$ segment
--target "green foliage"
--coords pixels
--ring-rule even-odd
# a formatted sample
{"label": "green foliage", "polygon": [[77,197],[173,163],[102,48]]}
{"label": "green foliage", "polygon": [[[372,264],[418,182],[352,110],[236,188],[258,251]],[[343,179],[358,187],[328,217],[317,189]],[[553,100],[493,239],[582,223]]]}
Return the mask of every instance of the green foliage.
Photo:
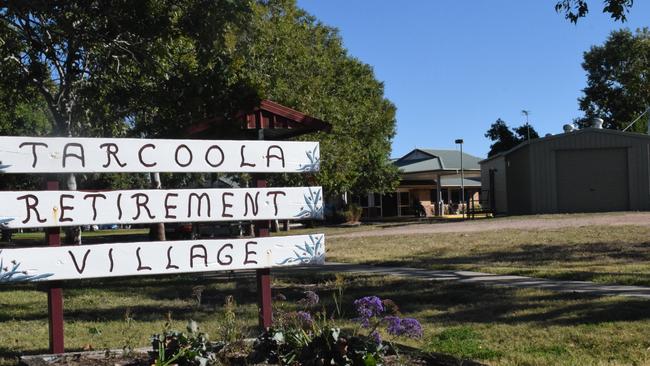
{"label": "green foliage", "polygon": [[122,349],[125,354],[131,354],[137,345],[138,334],[137,325],[133,317],[133,314],[130,308],[126,308],[124,316],[124,321],[122,324],[120,331],[123,337],[122,342]]}
{"label": "green foliage", "polygon": [[129,71],[129,65],[137,64],[142,45],[155,39],[159,32],[168,29],[164,24],[167,17],[164,6],[159,2],[141,1],[136,4],[126,1],[106,3],[81,1],[56,1],[4,2],[0,10],[0,39],[3,45],[0,49],[0,65],[3,70],[3,83],[12,84],[18,91],[30,87],[38,92],[46,104],[52,117],[54,132],[59,135],[100,133],[115,134],[124,128],[120,109],[108,108],[104,100],[116,96],[99,93],[109,81],[119,83],[125,88],[129,83],[121,77]]}
{"label": "green foliage", "polygon": [[[561,0],[556,3],[555,8],[556,12],[564,14],[565,18],[575,24],[581,18],[585,17],[588,13],[589,9],[587,0]],[[627,14],[633,5],[634,0],[604,0],[603,13],[608,13],[613,20],[625,22]]]}
{"label": "green foliage", "polygon": [[[414,319],[403,319],[405,327],[400,327],[397,321],[399,313],[396,305],[390,300],[382,300],[375,296],[356,300],[354,304],[358,317],[354,320],[361,324],[352,332],[342,330],[337,319],[323,308],[320,312],[313,313],[308,309],[314,309],[319,303],[319,297],[313,291],[307,291],[304,298],[296,302],[305,310],[288,312],[277,311],[274,327],[263,333],[256,341],[249,361],[277,363],[284,365],[325,365],[364,366],[381,365],[384,358],[389,352],[396,354],[397,350],[392,344],[383,342],[377,329],[385,327],[387,332],[395,337],[403,336],[417,338],[421,337],[421,325]],[[406,331],[406,322],[417,323],[417,330]],[[342,298],[342,283],[339,283],[339,302]]]}
{"label": "green foliage", "polygon": [[256,341],[251,361],[256,362],[267,361],[273,363],[279,362],[286,365],[329,365],[356,366],[377,365],[388,348],[375,342],[369,337],[351,335],[344,333],[332,323],[323,318],[317,322],[313,326],[307,329],[303,326],[286,326],[279,328],[274,328],[262,334]]}
{"label": "green foliage", "polygon": [[[7,92],[33,90],[41,99],[27,99],[30,106],[40,103],[48,110],[49,134],[96,136],[180,137],[178,133],[197,121],[213,120],[221,137],[231,135],[241,127],[235,120],[241,110],[250,110],[262,99],[271,99],[331,123],[333,133],[304,137],[321,141],[322,168],[315,180],[297,175],[274,177],[275,182],[303,184],[306,179],[324,186],[328,194],[391,190],[398,182],[397,170],[389,161],[391,140],[395,133],[395,106],[384,97],[383,84],[376,79],[371,67],[348,55],[336,30],[326,26],[296,6],[295,0],[243,1],[220,0],[140,1],[89,2],[80,0],[54,2],[38,1],[6,2],[0,9],[0,66],[3,70],[0,80],[0,90]],[[16,129],[19,118],[7,116],[0,129]],[[172,175],[172,183],[186,184],[188,179]],[[42,124],[44,118],[29,116],[34,126]]]}
{"label": "green foliage", "polygon": [[238,342],[244,339],[244,325],[242,321],[237,318],[237,305],[234,298],[231,295],[227,296],[222,310],[222,314],[220,314],[219,321],[218,335],[220,340],[227,343],[231,343]]}
{"label": "green foliage", "polygon": [[488,156],[492,156],[500,152],[506,151],[529,139],[527,138],[534,139],[539,138],[539,134],[535,131],[533,127],[527,124],[517,127],[511,130],[507,125],[506,122],[499,118],[491,125],[489,130],[485,133],[485,137],[489,138],[492,142]]}
{"label": "green foliage", "polygon": [[167,366],[177,364],[181,366],[202,366],[207,365],[209,361],[214,359],[214,355],[211,350],[206,334],[198,332],[198,325],[193,320],[189,320],[187,329],[188,333],[166,330],[161,334],[153,335],[151,340],[153,349],[154,366]]}
{"label": "green foliage", "polygon": [[[650,106],[650,31],[647,27],[638,30],[634,33],[626,29],[618,30],[611,33],[603,45],[597,46],[592,46],[590,50],[584,54],[584,61],[582,65],[587,74],[587,87],[583,90],[584,94],[579,100],[580,109],[584,112],[584,117],[577,121],[579,125],[588,126],[594,117],[604,118],[604,128],[623,129],[634,120]],[[647,128],[647,120],[637,122],[630,131],[645,132]]]}
{"label": "green foliage", "polygon": [[[0,77],[0,135],[9,136],[40,136],[48,134],[51,130],[51,117],[47,108],[42,98],[31,88],[26,88],[19,90],[17,85],[10,85],[12,82],[4,82]],[[34,175],[4,175],[0,181],[0,190],[32,190],[42,188],[42,178]]]}
{"label": "green foliage", "polygon": [[297,7],[294,0],[271,0],[257,3],[253,7],[253,17],[250,31],[251,37],[241,42],[234,60],[239,68],[237,78],[257,89],[259,97],[273,100],[326,121],[332,124],[332,132],[328,134],[320,133],[306,138],[321,141],[321,172],[315,177],[330,195],[345,192],[387,191],[394,187],[398,180],[397,170],[389,160],[391,140],[395,133],[395,106],[384,97],[383,84],[376,80],[372,68],[347,54],[340,36],[336,30],[321,23],[315,18]]}
{"label": "green foliage", "polygon": [[359,205],[352,203],[350,203],[344,213],[346,221],[346,222],[351,223],[358,223],[362,215],[363,210],[362,209]]}
{"label": "green foliage", "polygon": [[495,359],[500,357],[500,353],[487,347],[483,346],[480,335],[470,327],[457,327],[446,329],[433,337],[427,345],[429,351],[451,354],[457,357],[475,359]]}

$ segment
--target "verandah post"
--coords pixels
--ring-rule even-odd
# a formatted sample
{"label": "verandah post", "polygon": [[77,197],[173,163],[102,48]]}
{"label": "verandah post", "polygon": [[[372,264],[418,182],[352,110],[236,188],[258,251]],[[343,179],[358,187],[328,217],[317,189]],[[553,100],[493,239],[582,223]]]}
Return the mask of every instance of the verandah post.
{"label": "verandah post", "polygon": [[[63,294],[60,282],[51,282],[48,287],[48,305],[49,327],[49,352],[55,354],[64,352],[64,331],[63,308]],[[53,247],[61,246],[60,227],[52,227],[45,230],[47,245]],[[46,186],[46,190],[59,190],[59,182],[47,179]]]}

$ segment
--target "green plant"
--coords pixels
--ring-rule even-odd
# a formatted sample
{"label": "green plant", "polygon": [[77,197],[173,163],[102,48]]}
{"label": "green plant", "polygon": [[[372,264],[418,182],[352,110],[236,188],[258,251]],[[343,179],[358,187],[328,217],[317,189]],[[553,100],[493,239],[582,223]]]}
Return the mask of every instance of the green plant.
{"label": "green plant", "polygon": [[[377,328],[385,325],[388,333],[396,337],[401,336],[417,338],[422,336],[421,324],[415,319],[398,317],[397,306],[390,300],[383,301],[374,295],[356,300],[354,306],[358,316],[355,320],[361,324],[352,334],[342,332],[334,317],[328,317],[325,309],[313,315],[307,311],[296,311],[279,314],[275,327],[261,335],[256,342],[253,362],[266,361],[289,365],[324,365],[367,366],[380,365],[389,348],[381,339]],[[306,309],[313,308],[318,302],[318,295],[311,291],[307,291],[305,298],[297,302]]]}
{"label": "green plant", "polygon": [[130,308],[126,308],[124,316],[124,322],[121,330],[123,337],[122,348],[123,352],[127,355],[132,354],[134,349],[137,345],[138,332],[132,312]]}
{"label": "green plant", "polygon": [[88,334],[90,335],[91,341],[89,344],[89,349],[106,349],[107,353],[111,351],[106,346],[102,339],[102,332],[101,328],[97,327],[98,326],[88,327]]}
{"label": "green plant", "polygon": [[332,294],[333,301],[335,306],[334,312],[337,318],[343,318],[343,308],[342,306],[344,293],[344,289],[346,284],[345,277],[341,274],[336,274],[334,284],[335,290]]}
{"label": "green plant", "polygon": [[344,213],[345,218],[347,223],[355,223],[359,222],[363,212],[363,210],[359,205],[352,203],[350,203]]}
{"label": "green plant", "polygon": [[216,359],[209,344],[207,333],[198,332],[198,326],[195,321],[189,320],[187,328],[187,334],[182,332],[165,330],[163,333],[153,335],[151,339],[153,351],[152,354],[153,361],[155,366],[168,366],[173,364],[177,364],[181,366],[206,366],[209,361]]}
{"label": "green plant", "polygon": [[228,295],[224,301],[223,310],[221,315],[218,329],[220,341],[231,343],[239,341],[244,338],[243,325],[237,318],[236,310],[237,306],[234,296]]}

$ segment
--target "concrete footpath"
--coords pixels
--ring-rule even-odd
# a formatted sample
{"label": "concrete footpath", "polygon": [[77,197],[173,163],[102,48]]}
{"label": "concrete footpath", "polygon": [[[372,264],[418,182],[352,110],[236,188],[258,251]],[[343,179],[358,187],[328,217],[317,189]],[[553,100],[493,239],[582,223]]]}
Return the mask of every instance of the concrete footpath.
{"label": "concrete footpath", "polygon": [[[360,273],[399,276],[421,280],[442,281],[455,281],[461,283],[471,283],[522,288],[534,288],[562,292],[576,292],[604,296],[624,296],[650,299],[650,287],[597,284],[589,281],[564,281],[509,275],[500,275],[469,271],[439,270],[431,270],[403,267],[392,267],[339,263],[327,263],[323,266],[310,266],[288,267],[280,269],[274,268],[271,273],[279,275],[288,274],[296,274],[308,272],[331,273]],[[218,272],[204,275],[210,278],[222,278],[246,276],[254,275],[254,271],[245,271],[234,274],[229,272]]]}

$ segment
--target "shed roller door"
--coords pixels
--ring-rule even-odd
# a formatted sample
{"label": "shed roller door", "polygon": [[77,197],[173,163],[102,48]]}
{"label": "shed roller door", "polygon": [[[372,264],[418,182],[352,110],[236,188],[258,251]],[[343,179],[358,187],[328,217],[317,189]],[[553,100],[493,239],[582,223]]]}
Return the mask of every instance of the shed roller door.
{"label": "shed roller door", "polygon": [[557,207],[560,212],[588,212],[621,211],[629,209],[629,200],[628,167],[627,149],[622,148],[614,149],[593,149],[557,151],[556,155],[558,203]]}

